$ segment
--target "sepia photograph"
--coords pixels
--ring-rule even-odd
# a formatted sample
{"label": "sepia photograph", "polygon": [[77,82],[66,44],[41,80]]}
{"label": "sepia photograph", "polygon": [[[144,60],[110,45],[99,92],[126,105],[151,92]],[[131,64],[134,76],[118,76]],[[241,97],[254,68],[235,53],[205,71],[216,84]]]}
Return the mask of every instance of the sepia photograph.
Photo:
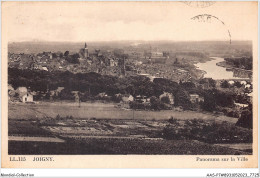
{"label": "sepia photograph", "polygon": [[182,1],[184,2],[2,2],[2,98],[2,113],[2,155],[6,157],[6,165],[30,163],[32,165],[42,161],[50,161],[52,165],[59,158],[59,165],[70,156],[79,156],[83,159],[95,155],[101,159],[103,155],[110,156],[148,156],[152,159],[156,156],[177,156],[179,160],[191,155],[194,164],[213,162],[221,167],[221,156],[233,155],[239,167],[243,167],[243,161],[246,167],[253,167],[257,165],[258,141],[258,111],[257,84],[258,78],[257,53],[258,43],[257,38],[258,28],[257,24],[258,2]]}

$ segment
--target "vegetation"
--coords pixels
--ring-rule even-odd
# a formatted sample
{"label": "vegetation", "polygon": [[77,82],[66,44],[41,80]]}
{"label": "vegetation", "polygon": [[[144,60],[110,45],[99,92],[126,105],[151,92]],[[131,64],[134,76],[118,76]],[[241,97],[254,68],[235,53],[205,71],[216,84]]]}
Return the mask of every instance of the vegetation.
{"label": "vegetation", "polygon": [[[62,143],[41,142],[9,141],[9,154],[204,154],[233,154],[237,153],[242,154],[250,154],[251,150],[247,153],[210,144],[221,143],[252,143],[252,130],[238,127],[226,122],[219,123],[198,119],[184,120],[179,120],[172,117],[168,120],[155,121],[149,120],[100,119],[90,118],[92,119],[85,118],[82,120],[75,119],[71,116],[62,117],[58,114],[56,117],[37,120],[29,120],[25,121],[17,120],[9,120],[9,135],[13,134],[18,135],[30,136],[34,134],[34,136],[50,136],[54,135],[66,141]],[[18,128],[13,125],[18,125],[19,122],[23,123]],[[70,138],[71,135],[77,135],[77,138]],[[26,127],[26,134],[24,131],[21,127]],[[121,127],[125,125],[131,125],[131,127]],[[83,137],[92,135],[96,137]],[[49,128],[55,128],[54,132]],[[69,128],[64,130],[64,127]],[[96,130],[95,132],[91,131],[90,130]]]}
{"label": "vegetation", "polygon": [[[101,92],[113,97],[106,97],[102,99],[119,102],[115,95],[119,93],[124,94],[130,94],[136,96],[157,97],[152,99],[151,100],[151,108],[158,110],[166,108],[164,103],[168,103],[167,97],[160,100],[158,100],[159,96],[165,92],[173,93],[175,100],[175,106],[181,106],[185,109],[190,109],[193,107],[191,103],[189,94],[196,93],[204,97],[204,103],[201,104],[202,108],[207,111],[212,111],[216,110],[217,106],[224,107],[232,107],[234,102],[233,98],[237,98],[232,93],[222,92],[214,88],[209,90],[202,90],[196,87],[194,83],[190,82],[181,82],[180,84],[166,79],[155,79],[152,83],[149,78],[142,76],[132,76],[121,78],[115,76],[103,75],[91,72],[92,73],[80,73],[74,74],[70,72],[53,72],[30,70],[22,70],[14,68],[9,68],[8,73],[8,83],[12,85],[15,89],[20,86],[24,86],[31,89],[32,91],[41,92],[35,98],[36,100],[42,98],[41,93],[42,92],[47,94],[43,96],[48,100],[50,94],[46,91],[55,90],[59,87],[64,87],[65,89],[60,92],[59,95],[52,97],[52,99],[73,100],[76,98],[70,91],[80,91],[80,101],[93,100]],[[136,107],[145,108],[143,105],[133,103],[132,108]],[[209,82],[213,87],[216,83],[212,80],[208,79],[206,82]]]}
{"label": "vegetation", "polygon": [[253,60],[252,55],[251,57],[247,57],[235,58],[225,58],[225,60],[227,63],[228,64],[229,64],[237,68],[245,69],[248,70],[252,70],[253,62]]}
{"label": "vegetation", "polygon": [[252,109],[252,105],[249,105],[249,107],[245,108],[243,112],[242,112],[240,117],[237,123],[235,124],[238,126],[244,127],[247,128],[251,128],[252,130],[253,126],[253,120]]}
{"label": "vegetation", "polygon": [[191,120],[187,120],[184,125],[185,126],[179,127],[179,122],[171,118],[169,121],[170,124],[166,126],[163,130],[162,135],[163,133],[163,138],[172,140],[173,139],[184,139],[197,140],[202,141],[208,143],[242,143],[240,142],[252,143],[252,130],[244,129],[241,128],[228,123],[229,122],[215,123],[217,122],[209,123],[208,123],[202,120],[197,119]]}

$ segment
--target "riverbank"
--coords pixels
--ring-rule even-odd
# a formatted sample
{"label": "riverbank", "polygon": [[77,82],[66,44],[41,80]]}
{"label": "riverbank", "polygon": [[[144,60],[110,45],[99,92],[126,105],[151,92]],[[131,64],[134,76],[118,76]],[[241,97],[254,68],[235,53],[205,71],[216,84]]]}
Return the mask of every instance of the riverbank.
{"label": "riverbank", "polygon": [[219,62],[215,65],[225,68],[226,68],[227,71],[231,71],[235,73],[238,73],[238,71],[242,71],[239,73],[243,73],[243,77],[242,74],[240,77],[242,78],[246,76],[248,76],[248,78],[249,80],[251,75],[252,77],[252,72],[253,74],[252,70],[248,70],[234,67],[234,66],[227,64],[226,61],[221,61],[223,62]]}
{"label": "riverbank", "polygon": [[240,79],[249,79],[252,74],[248,71],[240,69],[233,69],[227,70],[227,66],[225,63],[225,62],[224,58],[216,57],[212,57],[211,56],[212,60],[206,62],[194,64],[197,68],[199,70],[201,70],[205,72],[203,76],[205,78],[211,78],[215,80],[221,80]]}

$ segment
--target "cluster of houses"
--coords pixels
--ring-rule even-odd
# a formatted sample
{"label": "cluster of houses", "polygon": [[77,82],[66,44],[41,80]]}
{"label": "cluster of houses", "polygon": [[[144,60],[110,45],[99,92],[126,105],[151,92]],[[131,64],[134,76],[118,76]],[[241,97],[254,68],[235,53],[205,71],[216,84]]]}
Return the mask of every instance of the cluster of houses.
{"label": "cluster of houses", "polygon": [[[118,75],[125,74],[125,63],[124,59],[116,57],[110,50],[105,51],[101,51],[97,48],[93,53],[89,53],[89,51],[86,42],[85,47],[79,50],[79,53],[73,54],[72,55],[59,52],[46,52],[35,54],[29,54],[19,53],[21,54],[8,53],[8,67],[12,68],[27,69],[33,70],[56,71],[56,70],[63,71],[69,71],[74,73],[81,72],[93,72],[102,73],[102,71],[107,72],[104,74]],[[77,56],[78,62],[72,63],[66,58],[68,55],[74,59],[73,55]],[[118,70],[113,70],[113,68],[121,68]],[[109,73],[110,70],[114,72]]]}
{"label": "cluster of houses", "polygon": [[[141,58],[137,58],[140,60],[133,60],[133,62],[121,57],[116,57],[112,51],[108,50],[102,50],[97,49],[90,53],[87,45],[85,42],[85,47],[80,49],[77,56],[78,62],[76,63],[72,63],[67,60],[65,53],[59,52],[44,52],[36,54],[29,54],[19,53],[21,54],[8,53],[8,60],[9,58],[8,67],[13,68],[49,71],[69,71],[73,73],[86,72],[94,72],[106,75],[122,76],[129,75],[138,75],[147,73],[156,77],[168,78],[169,79],[174,79],[177,77],[176,81],[179,81],[179,78],[189,80],[192,76],[188,76],[189,72],[182,69],[178,69],[174,70],[170,69],[168,70],[169,67],[165,66],[157,66],[156,62],[152,62],[155,61],[163,61],[169,58],[169,53],[166,52],[152,51],[149,52],[148,56],[142,55],[144,59],[152,61],[150,65],[143,65]],[[136,52],[133,53],[128,53],[131,59],[135,59],[134,58]],[[73,56],[75,54],[69,55],[69,56]],[[153,69],[153,65],[154,66],[156,70]]]}
{"label": "cluster of houses", "polygon": [[[34,96],[38,95],[39,93],[40,92],[30,91],[30,88],[23,87],[19,87],[15,90],[11,85],[8,85],[8,97],[9,101],[13,102],[32,103],[34,102]],[[134,101],[145,104],[149,104],[150,102],[150,98],[146,96],[139,95],[135,96],[133,96],[129,94],[116,94],[115,96],[121,99],[121,101],[120,101],[123,105],[123,107],[129,108],[129,103]],[[174,105],[174,95],[170,93],[166,92],[165,92],[159,96],[160,101],[161,100],[165,97],[167,97],[170,105]],[[190,101],[193,103],[197,103],[205,101],[203,97],[198,95],[199,94],[190,94]],[[55,90],[53,90],[49,91],[50,96],[50,100],[54,95],[58,96],[64,88],[65,87],[59,87]],[[75,102],[80,102],[79,91],[74,91],[70,92],[72,93],[75,99]],[[97,99],[111,98],[111,96],[109,96],[105,93],[101,93],[97,95]]]}
{"label": "cluster of houses", "polygon": [[32,103],[33,101],[33,95],[35,94],[34,92],[30,92],[30,90],[29,90],[25,87],[18,87],[15,91],[14,88],[10,85],[8,85],[8,97],[9,101],[15,102]]}
{"label": "cluster of houses", "polygon": [[[34,54],[23,54],[25,53],[19,54],[9,53],[8,56],[8,67],[13,68],[25,69],[36,70],[52,71],[55,70],[64,70],[66,65],[68,65],[68,62],[62,57],[60,57],[61,52],[54,53],[50,52],[42,52],[44,53]],[[55,57],[55,58],[53,57],[54,55]]]}

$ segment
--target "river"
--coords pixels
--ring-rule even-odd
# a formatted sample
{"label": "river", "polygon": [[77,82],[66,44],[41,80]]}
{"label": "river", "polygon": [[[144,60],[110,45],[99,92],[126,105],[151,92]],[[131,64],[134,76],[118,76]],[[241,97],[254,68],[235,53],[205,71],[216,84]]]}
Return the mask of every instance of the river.
{"label": "river", "polygon": [[205,71],[204,78],[211,78],[215,80],[220,80],[225,79],[223,80],[234,79],[249,79],[247,78],[243,78],[234,76],[234,72],[232,71],[227,71],[226,68],[216,65],[218,63],[224,61],[224,58],[216,57],[211,57],[213,60],[208,61],[204,63],[198,63],[194,65],[200,70]]}

